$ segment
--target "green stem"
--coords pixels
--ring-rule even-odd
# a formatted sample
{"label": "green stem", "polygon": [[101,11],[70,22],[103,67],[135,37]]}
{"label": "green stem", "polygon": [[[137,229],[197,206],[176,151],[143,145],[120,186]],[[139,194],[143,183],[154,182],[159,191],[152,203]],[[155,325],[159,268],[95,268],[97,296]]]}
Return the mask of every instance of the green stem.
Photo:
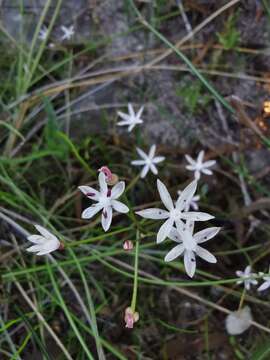
{"label": "green stem", "polygon": [[139,239],[140,235],[138,230],[136,236],[135,254],[134,273],[133,291],[131,304],[131,308],[134,313],[136,309],[137,294],[138,288],[138,268],[139,250]]}

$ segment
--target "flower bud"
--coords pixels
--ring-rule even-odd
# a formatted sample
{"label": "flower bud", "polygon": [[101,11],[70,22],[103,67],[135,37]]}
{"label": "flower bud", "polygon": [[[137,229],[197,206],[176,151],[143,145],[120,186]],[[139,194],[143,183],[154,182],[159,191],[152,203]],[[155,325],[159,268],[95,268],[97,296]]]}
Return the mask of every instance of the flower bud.
{"label": "flower bud", "polygon": [[124,320],[126,324],[125,327],[128,328],[133,328],[135,322],[136,323],[139,319],[139,314],[138,312],[134,312],[131,307],[127,307],[125,311],[125,315]]}
{"label": "flower bud", "polygon": [[112,173],[110,169],[106,166],[102,166],[98,171],[104,173],[106,177],[106,181],[108,185],[112,186],[116,184],[117,183],[119,179],[117,175]]}
{"label": "flower bud", "polygon": [[126,240],[123,244],[123,248],[125,251],[129,251],[133,250],[133,242],[130,240]]}

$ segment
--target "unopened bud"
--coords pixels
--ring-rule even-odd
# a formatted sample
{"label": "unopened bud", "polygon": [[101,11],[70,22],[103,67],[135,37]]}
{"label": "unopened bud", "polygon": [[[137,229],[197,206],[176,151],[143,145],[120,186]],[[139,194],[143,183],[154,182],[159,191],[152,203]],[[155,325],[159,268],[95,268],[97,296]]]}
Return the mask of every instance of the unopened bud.
{"label": "unopened bud", "polygon": [[127,307],[125,311],[125,315],[124,320],[126,324],[125,327],[128,328],[133,328],[135,322],[136,323],[139,319],[139,314],[138,312],[134,312],[131,307]]}
{"label": "unopened bud", "polygon": [[132,250],[134,246],[133,247],[133,242],[130,240],[126,240],[123,244],[123,249],[127,251],[131,251]]}

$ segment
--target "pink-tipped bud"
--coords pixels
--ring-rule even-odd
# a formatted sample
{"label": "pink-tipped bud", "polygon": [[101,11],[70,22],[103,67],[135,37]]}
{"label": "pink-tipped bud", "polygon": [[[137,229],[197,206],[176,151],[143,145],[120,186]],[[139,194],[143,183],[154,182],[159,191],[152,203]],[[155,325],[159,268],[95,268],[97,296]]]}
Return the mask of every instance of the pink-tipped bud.
{"label": "pink-tipped bud", "polygon": [[106,181],[111,181],[112,179],[112,173],[108,167],[107,166],[103,166],[97,171],[102,172],[104,173],[106,177]]}
{"label": "pink-tipped bud", "polygon": [[62,243],[61,241],[58,249],[60,250],[64,250],[65,248],[63,241]]}
{"label": "pink-tipped bud", "polygon": [[126,240],[123,244],[123,248],[125,251],[129,251],[133,250],[133,242],[130,240]]}
{"label": "pink-tipped bud", "polygon": [[125,311],[125,315],[124,320],[126,324],[125,327],[128,328],[132,329],[134,327],[134,323],[135,323],[139,320],[139,316],[138,312],[134,312],[131,308],[132,307],[127,307]]}
{"label": "pink-tipped bud", "polygon": [[117,175],[111,172],[111,171],[107,166],[103,166],[97,171],[102,172],[105,174],[107,184],[111,186],[115,185],[118,181],[119,180]]}

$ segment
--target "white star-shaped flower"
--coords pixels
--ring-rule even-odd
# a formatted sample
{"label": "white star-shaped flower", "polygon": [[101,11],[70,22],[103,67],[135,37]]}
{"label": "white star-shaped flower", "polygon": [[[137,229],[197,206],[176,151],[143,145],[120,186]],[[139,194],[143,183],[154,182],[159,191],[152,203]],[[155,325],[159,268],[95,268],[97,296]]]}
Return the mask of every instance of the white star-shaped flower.
{"label": "white star-shaped flower", "polygon": [[214,227],[208,228],[193,234],[194,228],[194,221],[189,221],[182,227],[172,228],[172,229],[169,235],[170,239],[180,244],[177,245],[166,255],[164,260],[167,262],[171,261],[175,259],[180,255],[184,254],[184,263],[185,269],[187,273],[190,277],[194,276],[196,268],[196,260],[195,255],[199,256],[206,261],[210,263],[216,263],[217,261],[214,255],[213,255],[207,250],[198,245],[207,241],[214,237],[221,229],[218,227]]}
{"label": "white star-shaped flower", "polygon": [[199,154],[197,158],[197,160],[192,159],[189,155],[186,154],[185,157],[188,162],[191,165],[187,165],[186,168],[187,169],[194,172],[194,176],[196,180],[199,180],[201,176],[201,173],[208,175],[212,175],[214,173],[208,168],[213,166],[216,164],[216,160],[211,160],[204,162],[203,161],[204,156],[204,152],[202,149]]}
{"label": "white star-shaped flower", "polygon": [[118,114],[123,120],[117,123],[118,126],[128,126],[128,132],[131,132],[136,125],[138,124],[142,124],[143,123],[143,119],[142,121],[141,117],[144,107],[142,106],[137,113],[137,115],[135,112],[132,105],[129,102],[128,107],[129,114],[126,114],[120,111],[117,112]]}
{"label": "white star-shaped flower", "polygon": [[[269,269],[269,273],[266,275],[267,274],[263,274],[267,276],[263,276],[263,280],[265,280],[259,287],[257,290],[259,291],[263,291],[269,288],[270,286],[270,266]],[[260,273],[260,275],[264,275],[262,274]]]}
{"label": "white star-shaped flower", "polygon": [[73,25],[69,26],[71,27],[61,26],[61,31],[62,29],[63,34],[61,38],[63,40],[70,40],[75,33],[74,28],[74,26]]}
{"label": "white star-shaped flower", "polygon": [[[200,208],[199,207],[197,203],[200,199],[200,195],[196,195],[194,196],[193,196],[188,204],[186,204],[185,211],[187,211],[191,208],[196,211]],[[177,193],[178,195],[179,196],[180,196],[182,192],[180,189]]]}
{"label": "white star-shaped flower", "polygon": [[38,38],[43,41],[46,40],[46,39],[48,35],[48,28],[45,26],[43,26],[39,32]]}
{"label": "white star-shaped flower", "polygon": [[145,218],[158,220],[163,219],[167,219],[160,228],[157,234],[157,243],[162,242],[168,236],[172,229],[174,224],[180,229],[184,224],[183,220],[200,221],[205,221],[215,218],[209,214],[202,212],[189,212],[185,210],[186,204],[189,203],[191,198],[193,197],[197,187],[197,181],[195,180],[188,185],[183,191],[181,195],[177,200],[174,206],[174,203],[165,185],[158,179],[157,182],[157,186],[160,197],[163,203],[167,210],[156,208],[149,208],[135,213]]}
{"label": "white star-shaped flower", "polygon": [[142,150],[138,148],[136,148],[138,154],[141,156],[142,160],[135,160],[131,162],[132,165],[139,166],[143,166],[143,168],[141,172],[141,178],[145,178],[150,169],[153,174],[157,175],[158,171],[156,165],[157,164],[163,161],[164,161],[165,157],[161,156],[155,156],[156,149],[156,145],[152,145],[151,147],[148,155]]}
{"label": "white star-shaped flower", "polygon": [[57,237],[51,233],[43,227],[39,225],[35,225],[36,230],[42,235],[32,235],[28,237],[29,241],[35,244],[26,249],[29,252],[35,252],[37,256],[38,255],[44,255],[52,252],[56,250],[60,247],[61,244]]}
{"label": "white star-shaped flower", "polygon": [[251,267],[249,264],[245,269],[244,271],[236,271],[236,275],[241,278],[241,279],[237,281],[237,284],[241,284],[244,283],[244,286],[246,290],[250,290],[250,286],[252,285],[256,285],[258,282],[255,278],[254,280],[255,273],[252,273],[251,271]]}
{"label": "white star-shaped flower", "polygon": [[247,306],[242,309],[233,312],[226,317],[226,319],[225,326],[226,324],[226,329],[229,335],[239,335],[246,331],[251,325],[253,320],[251,310],[248,306]]}
{"label": "white star-shaped flower", "polygon": [[121,202],[117,200],[123,193],[125,189],[125,181],[120,181],[110,189],[107,184],[105,174],[101,171],[98,178],[99,182],[100,192],[88,186],[79,186],[80,191],[85,194],[88,198],[97,202],[84,210],[81,216],[84,219],[89,219],[91,218],[100,211],[102,211],[101,221],[104,231],[108,230],[111,224],[112,220],[112,210],[114,210],[121,213],[125,213],[129,212],[129,208]]}

